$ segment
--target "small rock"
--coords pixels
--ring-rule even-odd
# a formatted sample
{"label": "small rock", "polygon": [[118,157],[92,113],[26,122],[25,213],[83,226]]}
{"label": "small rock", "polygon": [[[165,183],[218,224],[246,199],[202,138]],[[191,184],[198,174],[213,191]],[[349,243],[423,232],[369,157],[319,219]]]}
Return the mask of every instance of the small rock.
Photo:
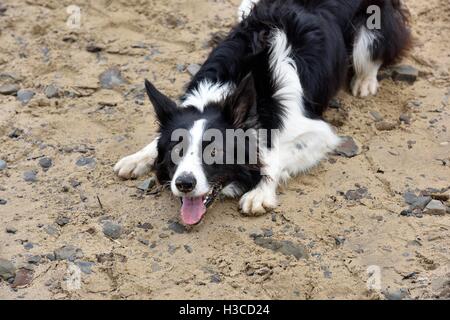
{"label": "small rock", "polygon": [[165,233],[161,233],[160,235],[159,233],[159,237],[162,239],[169,238],[169,235]]}
{"label": "small rock", "polygon": [[338,246],[342,246],[345,242],[346,239],[343,237],[337,237],[333,238],[335,239],[335,244]]}
{"label": "small rock", "polygon": [[250,238],[254,239],[262,237],[264,237],[264,231],[260,229],[255,229],[250,232]]}
{"label": "small rock", "polygon": [[59,97],[59,88],[56,86],[52,84],[50,84],[45,88],[44,93],[46,96],[46,97],[50,99]]}
{"label": "small rock", "polygon": [[188,245],[184,245],[184,250],[185,248],[186,252],[191,253],[193,252],[192,248]]}
{"label": "small rock", "polygon": [[147,179],[140,184],[139,184],[137,188],[142,191],[146,192],[151,189],[156,185],[156,180],[153,176],[152,178]]}
{"label": "small rock", "polygon": [[0,200],[0,205],[6,205],[7,204],[7,200],[1,199]]}
{"label": "small rock", "polygon": [[7,164],[6,161],[2,160],[0,160],[0,171],[1,171],[7,168]]}
{"label": "small rock", "polygon": [[407,114],[401,114],[399,118],[399,121],[408,125],[411,124],[411,116]]}
{"label": "small rock", "polygon": [[186,66],[183,64],[177,64],[176,67],[177,71],[180,72],[184,72],[186,70]]}
{"label": "small rock", "polygon": [[406,82],[410,84],[413,84],[417,79],[419,75],[419,71],[415,68],[411,66],[405,65],[399,65],[401,66],[396,66],[392,71],[392,76],[393,80],[398,81]]}
{"label": "small rock", "polygon": [[35,96],[35,92],[31,90],[26,89],[22,89],[17,92],[17,99],[23,104],[21,105],[25,105]]}
{"label": "small rock", "polygon": [[376,123],[377,122],[383,121],[383,117],[379,112],[375,111],[370,111],[370,114]]}
{"label": "small rock", "polygon": [[31,264],[39,264],[39,263],[41,260],[41,256],[39,255],[32,255],[34,256],[30,256],[27,258],[27,262]]}
{"label": "small rock", "polygon": [[55,223],[62,227],[70,223],[70,218],[63,216],[59,216],[55,221]]}
{"label": "small rock", "polygon": [[101,87],[107,89],[112,89],[116,87],[126,83],[125,79],[123,78],[120,70],[116,68],[110,68],[102,73],[99,78],[100,80]]}
{"label": "small rock", "polygon": [[307,250],[303,245],[297,244],[292,243],[294,242],[284,240],[280,241],[270,238],[257,237],[259,238],[254,239],[254,243],[264,248],[269,249],[276,252],[279,252],[285,255],[291,255],[298,259],[296,260],[302,259],[308,257]]}
{"label": "small rock", "polygon": [[74,188],[76,188],[82,184],[77,180],[75,179],[70,179],[70,182],[69,180],[70,185]]}
{"label": "small rock", "polygon": [[405,299],[408,295],[407,290],[405,289],[397,289],[399,290],[389,291],[383,292],[383,293],[387,300],[401,300]]}
{"label": "small rock", "polygon": [[103,46],[90,42],[92,43],[88,43],[88,45],[86,47],[86,51],[93,53],[96,53],[101,51],[105,49],[104,48]]}
{"label": "small rock", "polygon": [[16,270],[14,266],[10,261],[0,258],[0,278],[6,281],[16,276]]}
{"label": "small rock", "polygon": [[447,208],[441,201],[437,200],[431,200],[426,207],[424,213],[434,215],[445,215],[447,212]]}
{"label": "small rock", "polygon": [[23,245],[23,246],[26,250],[30,250],[34,248],[34,245],[30,242],[25,242]]}
{"label": "small rock", "polygon": [[103,222],[103,233],[108,237],[114,240],[115,240],[119,239],[122,233],[122,226],[112,221],[108,220],[107,220]]}
{"label": "small rock", "polygon": [[139,238],[138,241],[143,244],[147,246],[148,246],[150,242],[149,241],[149,240],[141,238]]}
{"label": "small rock", "polygon": [[6,232],[10,234],[16,234],[18,230],[16,228],[12,227],[6,227]]}
{"label": "small rock", "polygon": [[52,167],[53,163],[51,158],[46,157],[39,159],[39,164],[44,170],[45,171]]}
{"label": "small rock", "polygon": [[146,231],[154,229],[153,228],[153,227],[150,223],[146,222],[142,224],[140,222],[137,226],[137,227]]}
{"label": "small rock", "polygon": [[83,261],[76,261],[75,263],[80,269],[83,273],[87,274],[91,274],[92,272],[92,268],[95,264],[93,262]]}
{"label": "small rock", "polygon": [[195,76],[199,71],[201,68],[201,66],[197,64],[190,64],[186,69],[191,76]]}
{"label": "small rock", "polygon": [[210,281],[213,283],[220,283],[222,281],[220,276],[218,274],[215,274],[211,275]]}
{"label": "small rock", "polygon": [[94,158],[85,157],[81,157],[76,161],[76,165],[81,167],[84,166],[92,166],[96,163],[96,159]]}
{"label": "small rock", "polygon": [[169,244],[168,247],[168,251],[172,256],[175,253],[178,248],[178,246],[171,244]]}
{"label": "small rock", "polygon": [[343,136],[345,137],[341,137],[341,139],[342,143],[337,147],[335,151],[337,155],[343,156],[349,158],[356,157],[359,153],[359,148],[353,138],[348,136]]}
{"label": "small rock", "polygon": [[17,84],[5,84],[0,86],[0,94],[5,95],[16,95],[20,88]]}
{"label": "small rock", "polygon": [[396,129],[398,124],[385,121],[380,121],[375,124],[376,129],[380,131],[391,131]]}
{"label": "small rock", "polygon": [[186,232],[187,231],[185,227],[186,226],[184,226],[178,222],[170,222],[169,220],[169,223],[168,228],[176,233],[181,234]]}
{"label": "small rock", "polygon": [[65,260],[74,261],[78,258],[82,258],[83,257],[83,253],[81,249],[75,247],[70,245],[67,245],[55,250],[54,253],[56,259],[59,260]]}
{"label": "small rock", "polygon": [[14,279],[14,281],[11,286],[13,288],[17,288],[24,287],[30,284],[33,279],[33,271],[29,270],[25,268],[21,268],[17,270],[16,275]]}
{"label": "small rock", "polygon": [[58,229],[54,226],[50,225],[47,225],[44,229],[44,231],[48,234],[52,236],[55,236],[59,234],[59,233]]}
{"label": "small rock", "polygon": [[24,132],[23,130],[18,128],[14,128],[13,131],[11,131],[8,135],[9,138],[14,139],[19,138]]}
{"label": "small rock", "polygon": [[31,171],[26,171],[23,175],[24,180],[27,182],[36,182],[37,180],[37,172],[33,170]]}
{"label": "small rock", "polygon": [[364,198],[368,195],[368,191],[367,188],[359,188],[356,190],[350,190],[346,192],[344,196],[346,200],[353,201],[355,201],[360,200]]}

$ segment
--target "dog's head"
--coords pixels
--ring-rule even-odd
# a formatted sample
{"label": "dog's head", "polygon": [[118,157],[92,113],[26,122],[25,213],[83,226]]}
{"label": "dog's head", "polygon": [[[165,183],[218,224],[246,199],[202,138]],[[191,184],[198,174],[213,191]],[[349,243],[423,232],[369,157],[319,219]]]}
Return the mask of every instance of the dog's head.
{"label": "dog's head", "polygon": [[182,199],[181,217],[183,222],[188,225],[194,225],[199,223],[206,212],[207,208],[214,200],[223,188],[228,187],[232,184],[235,192],[246,191],[259,182],[260,176],[258,161],[258,152],[255,131],[249,129],[254,128],[256,121],[256,93],[253,77],[251,73],[241,81],[238,87],[220,101],[210,102],[201,107],[185,105],[181,107],[156,89],[150,82],[145,81],[147,93],[154,107],[159,126],[158,156],[154,167],[160,184],[169,184],[173,194]]}

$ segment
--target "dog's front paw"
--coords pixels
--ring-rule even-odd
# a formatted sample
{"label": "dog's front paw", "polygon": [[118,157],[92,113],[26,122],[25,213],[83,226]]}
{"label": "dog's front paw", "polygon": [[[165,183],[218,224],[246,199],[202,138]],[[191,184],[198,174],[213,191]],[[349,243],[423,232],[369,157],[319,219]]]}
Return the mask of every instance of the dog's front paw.
{"label": "dog's front paw", "polygon": [[148,173],[151,169],[151,164],[148,158],[138,153],[135,154],[131,155],[121,159],[114,167],[114,171],[120,178],[125,179],[134,179],[142,176]]}
{"label": "dog's front paw", "polygon": [[257,188],[245,194],[244,194],[240,200],[240,208],[242,213],[246,215],[253,216],[261,215],[272,209],[277,207],[278,203],[275,191],[268,188]]}
{"label": "dog's front paw", "polygon": [[376,95],[379,86],[377,77],[375,76],[376,77],[368,76],[370,77],[360,78],[356,77],[353,79],[352,86],[352,94],[355,96],[366,97],[370,95]]}

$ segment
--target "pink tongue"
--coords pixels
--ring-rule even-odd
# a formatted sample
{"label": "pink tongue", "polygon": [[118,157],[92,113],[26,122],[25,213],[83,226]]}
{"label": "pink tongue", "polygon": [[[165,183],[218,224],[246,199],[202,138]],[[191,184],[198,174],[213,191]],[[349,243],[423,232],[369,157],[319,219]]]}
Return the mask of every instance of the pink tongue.
{"label": "pink tongue", "polygon": [[181,210],[181,215],[183,223],[187,225],[194,225],[199,223],[206,212],[206,208],[203,202],[203,197],[199,197],[193,198],[183,197],[183,202]]}

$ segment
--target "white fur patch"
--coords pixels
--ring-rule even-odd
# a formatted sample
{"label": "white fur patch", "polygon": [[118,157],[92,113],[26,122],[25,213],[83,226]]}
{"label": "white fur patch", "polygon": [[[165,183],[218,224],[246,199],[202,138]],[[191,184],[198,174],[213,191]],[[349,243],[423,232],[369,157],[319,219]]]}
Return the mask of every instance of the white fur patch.
{"label": "white fur patch", "polygon": [[204,130],[206,121],[205,118],[194,122],[193,126],[189,131],[189,141],[187,149],[184,151],[184,155],[179,164],[171,182],[171,190],[175,196],[186,196],[186,194],[180,192],[177,188],[175,184],[176,179],[181,175],[185,173],[193,174],[197,182],[195,189],[188,195],[194,197],[202,196],[208,193],[210,188],[202,165],[202,147]]}
{"label": "white fur patch", "polygon": [[154,140],[148,145],[144,148],[136,153],[123,158],[115,165],[114,170],[116,174],[120,177],[124,179],[138,178],[148,173],[151,169],[154,164],[158,154],[157,146],[159,137]]}
{"label": "white fur patch", "polygon": [[232,84],[213,83],[208,80],[203,80],[198,84],[197,88],[193,90],[186,95],[185,99],[182,103],[181,107],[195,106],[199,111],[203,111],[205,106],[209,103],[214,102],[219,102],[223,100],[230,92],[233,88]]}
{"label": "white fur patch", "polygon": [[238,10],[238,21],[240,22],[248,16],[253,8],[259,1],[260,0],[243,0]]}
{"label": "white fur patch", "polygon": [[376,32],[367,30],[365,27],[362,27],[359,32],[356,38],[353,50],[353,63],[355,71],[355,76],[352,82],[352,94],[355,96],[365,97],[369,95],[376,95],[378,88],[378,82],[377,77],[378,71],[382,64],[382,61],[372,61],[370,49],[371,46],[377,37]]}
{"label": "white fur patch", "polygon": [[272,37],[270,57],[270,66],[273,77],[280,89],[273,95],[283,105],[285,112],[283,119],[284,126],[281,130],[273,143],[272,149],[260,149],[261,160],[265,165],[262,173],[267,176],[256,188],[243,196],[240,202],[240,207],[245,214],[259,214],[265,208],[273,208],[276,204],[276,189],[278,184],[299,173],[305,172],[320,162],[327,154],[335,149],[340,141],[338,137],[327,123],[321,120],[315,120],[308,118],[304,115],[303,96],[303,90],[295,63],[291,56],[291,49],[286,34],[280,30],[275,30]]}

